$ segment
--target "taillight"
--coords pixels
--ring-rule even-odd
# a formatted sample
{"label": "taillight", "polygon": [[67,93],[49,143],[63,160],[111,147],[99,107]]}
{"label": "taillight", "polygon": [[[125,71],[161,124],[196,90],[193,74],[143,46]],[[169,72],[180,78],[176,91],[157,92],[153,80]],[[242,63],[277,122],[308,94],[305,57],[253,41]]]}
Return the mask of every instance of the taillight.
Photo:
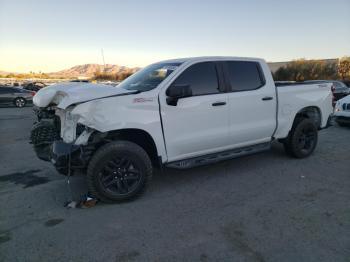
{"label": "taillight", "polygon": [[34,91],[32,91],[31,94],[33,96],[37,93]]}

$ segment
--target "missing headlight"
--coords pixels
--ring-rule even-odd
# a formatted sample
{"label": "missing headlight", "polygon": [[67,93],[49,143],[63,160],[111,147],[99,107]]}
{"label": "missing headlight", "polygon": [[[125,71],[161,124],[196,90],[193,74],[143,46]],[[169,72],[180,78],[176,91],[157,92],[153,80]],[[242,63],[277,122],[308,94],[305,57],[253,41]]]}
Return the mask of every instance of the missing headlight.
{"label": "missing headlight", "polygon": [[86,129],[87,128],[83,125],[78,123],[76,127],[76,137],[79,137]]}

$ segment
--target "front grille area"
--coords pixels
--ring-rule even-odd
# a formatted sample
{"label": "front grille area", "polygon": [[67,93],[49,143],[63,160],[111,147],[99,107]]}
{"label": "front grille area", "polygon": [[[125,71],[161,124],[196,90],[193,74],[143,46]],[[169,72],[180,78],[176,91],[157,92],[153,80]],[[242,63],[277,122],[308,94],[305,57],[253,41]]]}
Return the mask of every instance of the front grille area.
{"label": "front grille area", "polygon": [[54,110],[35,108],[33,109],[38,119],[38,120],[33,126],[31,131],[30,140],[34,146],[44,144],[52,144],[53,141],[60,139],[60,117],[56,116]]}
{"label": "front grille area", "polygon": [[55,125],[52,123],[48,121],[41,121],[37,123],[32,127],[30,139],[34,146],[38,145],[51,143],[56,140],[60,140],[60,135],[59,130],[57,130]]}
{"label": "front grille area", "polygon": [[50,161],[51,157],[51,149],[53,142],[60,139],[60,133],[56,126],[51,119],[46,121],[42,121],[35,123],[31,131],[30,139],[32,144],[33,144],[34,150],[38,158],[46,161]]}
{"label": "front grille area", "polygon": [[38,121],[33,125],[30,136],[30,140],[33,145],[35,151],[38,158],[46,161],[50,161],[52,152],[51,148],[54,141],[60,140],[60,121],[59,117],[54,114],[54,110],[35,108],[34,107],[34,111],[37,116]]}

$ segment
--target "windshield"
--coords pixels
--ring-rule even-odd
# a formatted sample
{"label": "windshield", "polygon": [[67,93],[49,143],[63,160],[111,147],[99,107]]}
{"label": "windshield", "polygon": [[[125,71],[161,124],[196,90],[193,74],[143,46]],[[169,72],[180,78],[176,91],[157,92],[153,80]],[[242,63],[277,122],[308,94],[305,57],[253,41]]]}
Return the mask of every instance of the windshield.
{"label": "windshield", "polygon": [[137,90],[142,92],[151,90],[155,88],[175,70],[182,63],[159,63],[148,66],[131,76],[126,79],[121,83],[117,86],[129,90]]}
{"label": "windshield", "polygon": [[344,84],[345,83],[340,82],[333,82],[333,83],[335,87],[335,89],[343,89],[348,87]]}

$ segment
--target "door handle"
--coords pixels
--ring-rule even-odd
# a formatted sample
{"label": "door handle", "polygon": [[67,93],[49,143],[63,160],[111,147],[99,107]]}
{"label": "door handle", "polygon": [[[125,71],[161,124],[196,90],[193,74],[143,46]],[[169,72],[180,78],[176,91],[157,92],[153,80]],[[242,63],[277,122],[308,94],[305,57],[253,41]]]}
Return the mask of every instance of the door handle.
{"label": "door handle", "polygon": [[273,100],[273,97],[263,97],[262,100],[264,101]]}
{"label": "door handle", "polygon": [[226,102],[216,102],[211,105],[213,106],[221,106],[226,105]]}

